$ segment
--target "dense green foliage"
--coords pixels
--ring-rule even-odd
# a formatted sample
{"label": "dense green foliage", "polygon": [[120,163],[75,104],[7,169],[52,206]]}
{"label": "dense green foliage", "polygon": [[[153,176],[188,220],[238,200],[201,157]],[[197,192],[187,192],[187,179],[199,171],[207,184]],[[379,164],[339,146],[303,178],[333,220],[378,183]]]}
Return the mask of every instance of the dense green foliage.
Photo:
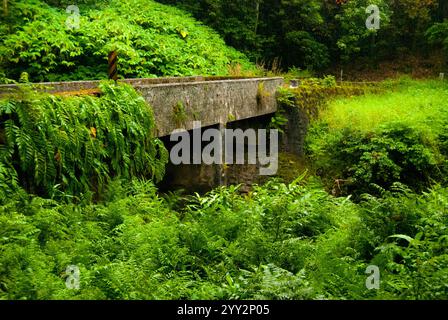
{"label": "dense green foliage", "polygon": [[[343,1],[329,0],[245,0],[232,3],[226,0],[159,0],[163,3],[178,6],[184,11],[149,0],[103,1],[82,0],[76,3],[80,8],[80,28],[71,30],[65,23],[71,19],[71,13],[65,11],[70,1],[15,0],[8,2],[7,16],[0,11],[0,78],[19,79],[22,72],[27,72],[31,81],[107,78],[107,55],[112,50],[118,50],[120,57],[120,77],[135,77],[174,76],[203,74],[212,75],[228,75],[234,66],[241,65],[241,72],[254,75],[257,71],[244,55],[227,46],[216,32],[194,20],[186,11],[218,32],[228,45],[235,47],[260,65],[272,69],[297,67],[320,71],[340,63],[347,63],[356,59],[371,66],[382,60],[400,58],[406,54],[428,54],[433,47],[446,47],[448,6],[443,0],[422,0],[417,3],[411,0],[355,0]],[[379,5],[381,22],[379,30],[368,30],[365,25],[368,15],[366,7],[373,4]]]}
{"label": "dense green foliage", "polygon": [[[337,160],[346,161],[348,168],[358,167],[354,202],[351,196],[338,197],[329,194],[319,180],[311,178],[306,182],[303,174],[289,185],[273,179],[263,186],[256,186],[245,196],[235,186],[223,187],[206,194],[183,197],[176,193],[161,196],[151,180],[139,179],[143,163],[155,176],[163,168],[163,149],[141,125],[153,126],[150,110],[130,87],[102,84],[102,97],[64,98],[32,94],[2,102],[1,117],[7,117],[0,168],[0,299],[448,299],[448,188],[434,186],[422,193],[416,193],[399,181],[423,188],[430,181],[417,173],[432,174],[434,162],[448,151],[445,120],[446,85],[439,82],[405,82],[395,90],[376,97],[390,112],[389,117],[378,117],[368,128],[357,122],[331,122],[349,109],[369,118],[376,112],[367,102],[374,96],[334,99],[313,123],[310,139],[317,163],[324,163],[317,150],[322,150],[336,158],[325,167],[331,172],[343,172]],[[56,185],[63,174],[68,176],[61,198],[39,197],[26,192],[23,187]],[[344,93],[349,95],[353,89],[336,86],[332,78],[319,81],[310,80],[302,97],[307,97],[307,92],[324,88],[328,94]],[[378,291],[366,288],[367,266],[379,266],[381,283]],[[67,289],[67,267],[75,265],[80,269],[80,289]],[[279,101],[291,108],[297,104],[297,91],[283,91]],[[58,165],[56,180],[45,181],[40,156],[49,167]],[[401,108],[394,101],[406,102],[415,118],[407,119],[399,115]],[[95,203],[81,195],[89,187],[100,195]],[[105,179],[100,189],[97,183],[80,185],[88,176]],[[86,151],[95,145],[92,161],[84,162]],[[69,175],[75,164],[81,175]],[[404,121],[393,122],[395,113]],[[441,184],[445,177],[433,175]],[[382,151],[383,156],[367,160]],[[144,145],[146,140],[148,149],[136,150]],[[373,183],[379,184],[374,190],[368,187]],[[375,195],[359,194],[371,190]],[[360,105],[344,109],[350,103]],[[414,185],[402,177],[411,177]],[[440,143],[438,150],[431,144]]]}
{"label": "dense green foliage", "polygon": [[[19,93],[0,99],[0,299],[448,299],[448,110],[448,89],[446,82],[401,80],[374,85],[339,84],[334,77],[302,80],[299,89],[279,89],[280,110],[273,118],[269,128],[283,129],[287,123],[286,113],[293,111],[311,122],[305,148],[310,171],[305,173],[288,170],[288,176],[296,178],[291,184],[274,179],[243,194],[237,186],[220,187],[204,195],[161,194],[155,184],[163,178],[169,153],[154,135],[155,124],[150,106],[129,86],[102,82],[98,96],[54,95],[33,92],[25,83]],[[181,9],[147,0],[79,0],[80,28],[68,29],[66,7],[73,2],[66,0],[10,0],[0,9],[0,82],[50,81],[106,78],[107,53],[118,50],[120,77],[186,76],[191,75],[255,75],[261,72],[249,59],[278,72],[280,67],[289,68],[288,78],[300,78],[311,73],[301,69],[320,70],[338,63],[349,63],[357,58],[372,64],[410,52],[428,53],[429,44],[448,50],[448,6],[445,0],[259,0],[253,1],[203,0],[159,1]],[[381,11],[381,28],[375,32],[365,29],[366,5],[377,4]],[[378,266],[381,280],[379,290],[369,290],[366,285],[368,266]],[[68,265],[80,268],[80,289],[70,289],[66,285]],[[175,123],[185,121],[182,102],[175,107]],[[256,98],[262,102],[264,92],[261,85]],[[209,26],[203,25],[185,11]]]}
{"label": "dense green foliage", "polygon": [[140,77],[227,74],[230,64],[240,64],[245,71],[254,69],[245,56],[226,46],[221,38],[211,29],[202,25],[180,10],[159,4],[149,0],[110,1],[105,5],[80,5],[80,14],[79,29],[69,29],[66,24],[67,19],[71,19],[64,6],[49,1],[52,7],[39,0],[10,1],[8,16],[0,15],[0,76],[18,80],[22,72],[28,72],[30,81],[41,81],[101,79],[107,78],[107,57],[110,51],[115,50],[119,53],[119,76],[124,77]]}
{"label": "dense green foliage", "polygon": [[418,191],[424,190],[435,181],[446,181],[448,155],[447,150],[446,129],[448,125],[448,88],[444,82],[429,81],[420,83],[406,81],[394,91],[381,94],[372,94],[355,98],[336,99],[321,114],[319,120],[314,122],[308,137],[308,153],[318,173],[326,179],[329,187],[334,187],[334,193],[355,193],[359,195],[365,192],[374,193],[380,188],[388,188],[395,182],[399,181]]}
{"label": "dense green foliage", "polygon": [[430,28],[428,30],[426,34],[430,42],[434,44],[439,44],[443,45],[444,50],[448,53],[448,20],[442,23],[437,23]]}
{"label": "dense green foliage", "polygon": [[[159,0],[159,2],[177,5],[193,13],[195,17],[205,22],[223,35],[227,43],[245,52],[254,59],[271,62],[274,58],[280,58],[284,68],[294,66],[313,69],[320,69],[336,62],[347,62],[357,58],[368,58],[369,65],[381,59],[400,57],[406,53],[427,53],[427,39],[424,34],[429,27],[448,18],[448,6],[445,0],[349,0],[345,1],[329,0],[244,0],[232,3],[226,0]],[[367,18],[370,14],[365,10],[371,4],[378,5],[381,19],[380,30],[368,30],[365,25]]]}
{"label": "dense green foliage", "polygon": [[[50,95],[34,93],[26,89],[18,96],[0,100],[0,131],[2,135],[0,139],[0,171],[12,176],[18,178],[22,186],[32,193],[48,196],[60,196],[66,194],[70,196],[79,196],[95,189],[99,194],[111,177],[129,178],[134,177],[152,177],[157,181],[163,177],[168,154],[161,141],[153,137],[155,127],[152,111],[132,87],[123,84],[117,85],[103,83],[100,87],[102,93],[100,97],[58,97]],[[0,200],[5,195],[0,184]]]}
{"label": "dense green foliage", "polygon": [[[248,196],[242,197],[234,187],[218,189],[205,196],[196,196],[187,201],[185,209],[175,212],[176,198],[172,196],[165,200],[156,195],[156,189],[151,183],[138,181],[123,185],[117,182],[110,185],[108,201],[95,205],[65,205],[49,200],[24,196],[9,201],[0,208],[0,297],[10,299],[291,299],[428,299],[448,297],[446,282],[448,278],[447,213],[448,193],[447,189],[437,189],[420,197],[401,189],[380,198],[369,197],[358,205],[345,198],[332,198],[317,185],[302,186],[299,180],[289,186],[273,181],[262,187],[257,187]],[[369,291],[365,287],[367,265],[378,265],[381,271],[381,289]],[[65,285],[65,271],[68,265],[77,265],[80,269],[80,290],[68,290]]]}

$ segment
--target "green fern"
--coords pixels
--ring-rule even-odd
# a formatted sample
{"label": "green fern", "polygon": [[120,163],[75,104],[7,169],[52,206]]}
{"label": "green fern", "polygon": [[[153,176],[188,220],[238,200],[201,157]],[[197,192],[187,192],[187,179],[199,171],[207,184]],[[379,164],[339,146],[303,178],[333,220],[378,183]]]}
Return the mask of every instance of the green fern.
{"label": "green fern", "polygon": [[112,177],[147,177],[158,181],[163,178],[165,165],[168,161],[168,153],[161,142],[151,135],[155,127],[154,117],[151,110],[133,88],[125,84],[116,85],[105,82],[100,85],[103,94],[98,98],[92,97],[60,97],[38,93],[25,92],[21,95],[0,101],[0,115],[3,124],[0,129],[4,131],[5,141],[1,148],[1,161],[5,164],[10,163],[20,178],[22,186],[31,192],[46,196],[54,193],[54,186],[58,185],[60,191],[74,195],[83,194],[93,190],[100,194]]}

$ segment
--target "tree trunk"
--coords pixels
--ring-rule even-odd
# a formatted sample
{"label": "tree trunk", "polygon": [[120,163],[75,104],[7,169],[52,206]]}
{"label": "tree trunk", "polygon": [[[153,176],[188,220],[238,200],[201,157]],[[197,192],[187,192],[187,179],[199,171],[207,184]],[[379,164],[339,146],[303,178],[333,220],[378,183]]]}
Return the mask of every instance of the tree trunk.
{"label": "tree trunk", "polygon": [[256,18],[254,31],[254,35],[257,35],[259,22],[260,12],[260,1],[262,0],[257,0],[256,3]]}

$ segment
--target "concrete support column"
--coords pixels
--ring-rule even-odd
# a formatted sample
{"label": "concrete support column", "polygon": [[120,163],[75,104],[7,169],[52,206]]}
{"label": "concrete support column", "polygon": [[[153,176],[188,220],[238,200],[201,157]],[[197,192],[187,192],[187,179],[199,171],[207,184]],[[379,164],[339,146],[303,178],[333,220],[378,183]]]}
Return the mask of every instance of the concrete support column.
{"label": "concrete support column", "polygon": [[221,122],[218,126],[218,130],[220,131],[221,137],[221,164],[219,164],[215,165],[215,173],[216,175],[215,180],[217,185],[219,186],[223,186],[227,185],[227,166],[225,160],[225,136],[226,124],[222,123]]}
{"label": "concrete support column", "polygon": [[288,122],[284,131],[285,131],[281,136],[282,145],[281,147],[282,151],[288,152],[300,156],[304,156],[304,150],[305,140],[307,133],[309,125],[310,120],[308,114],[303,110],[299,108],[295,107],[296,108],[288,108],[286,114]]}

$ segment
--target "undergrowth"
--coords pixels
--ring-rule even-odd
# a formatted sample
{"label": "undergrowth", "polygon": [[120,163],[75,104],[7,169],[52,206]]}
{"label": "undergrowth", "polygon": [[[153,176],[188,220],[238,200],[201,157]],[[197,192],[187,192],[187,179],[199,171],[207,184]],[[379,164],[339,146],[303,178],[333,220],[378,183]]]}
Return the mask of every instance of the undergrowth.
{"label": "undergrowth", "polygon": [[155,124],[151,109],[144,100],[132,87],[122,84],[116,85],[105,82],[100,85],[101,97],[61,97],[34,92],[24,87],[20,94],[0,100],[0,131],[2,135],[0,142],[0,174],[4,175],[7,181],[12,181],[2,190],[7,190],[18,183],[30,193],[48,197],[77,197],[88,196],[92,191],[99,195],[112,177],[130,178],[135,177],[148,177],[158,181],[162,179],[168,158],[168,154],[161,141],[154,137]]}
{"label": "undergrowth", "polygon": [[194,19],[184,11],[149,0],[129,0],[123,1],[113,0],[100,6],[80,6],[79,28],[69,29],[65,22],[71,17],[66,11],[67,6],[50,5],[40,0],[18,0],[9,3],[9,15],[0,15],[0,82],[4,78],[19,79],[24,72],[28,73],[30,82],[100,79],[107,79],[107,56],[114,49],[118,54],[119,77],[137,78],[165,76],[214,75],[228,75],[230,66],[238,66],[243,73],[257,71],[245,56],[234,49],[227,46],[217,33]]}
{"label": "undergrowth", "polygon": [[[396,299],[446,299],[448,295],[446,284],[448,277],[447,214],[448,190],[439,188],[422,195],[416,195],[398,186],[395,190],[380,197],[366,197],[359,205],[346,198],[334,198],[314,183],[303,185],[299,179],[288,186],[276,180],[256,188],[247,196],[240,195],[237,187],[220,188],[204,196],[197,195],[188,199],[166,200],[157,195],[157,190],[151,182],[134,180],[128,184],[117,181],[110,184],[103,203],[78,205],[60,203],[35,197],[11,198],[0,210],[0,298],[5,299]],[[365,269],[370,265],[377,265],[381,271],[381,290],[367,290]],[[80,290],[67,289],[65,269],[70,265],[76,265],[80,270]],[[186,202],[185,208],[175,212],[172,205],[181,200]]]}
{"label": "undergrowth", "polygon": [[[437,171],[448,147],[444,121],[430,131],[420,131],[406,123],[380,123],[366,132],[348,123],[341,129],[329,125],[325,117],[313,122],[310,138],[314,149],[310,149],[321,169],[333,173],[351,173],[358,192],[353,192],[341,181],[333,196],[326,191],[328,181],[303,175],[288,184],[272,179],[262,186],[255,186],[248,194],[241,194],[238,186],[220,187],[204,195],[181,196],[175,192],[162,196],[147,174],[155,180],[163,173],[166,152],[149,132],[154,126],[150,109],[131,87],[103,83],[101,97],[65,98],[27,93],[2,102],[0,115],[5,125],[1,131],[0,198],[0,299],[132,299],[411,299],[448,299],[448,189],[443,186],[444,176]],[[368,266],[376,266],[380,271],[380,289],[369,290],[366,285]],[[79,268],[80,289],[66,287],[68,265]],[[96,202],[80,195],[84,192],[97,192]],[[62,195],[44,198],[54,189],[61,190]],[[84,163],[89,148],[93,154],[92,162]],[[31,190],[43,192],[43,197],[30,194]],[[64,201],[75,196],[84,201]],[[345,101],[369,99],[369,95]],[[294,101],[296,95],[289,95],[287,101]]]}
{"label": "undergrowth", "polygon": [[377,194],[381,188],[390,188],[394,182],[402,182],[418,192],[424,191],[435,182],[445,183],[447,171],[446,129],[448,125],[448,89],[446,83],[438,81],[412,81],[404,79],[390,87],[392,83],[381,84],[387,91],[380,94],[368,94],[356,97],[345,97],[334,99],[324,108],[322,108],[318,119],[314,119],[307,137],[307,154],[315,170],[326,182],[328,188],[336,194],[354,194],[358,196],[364,193]]}

